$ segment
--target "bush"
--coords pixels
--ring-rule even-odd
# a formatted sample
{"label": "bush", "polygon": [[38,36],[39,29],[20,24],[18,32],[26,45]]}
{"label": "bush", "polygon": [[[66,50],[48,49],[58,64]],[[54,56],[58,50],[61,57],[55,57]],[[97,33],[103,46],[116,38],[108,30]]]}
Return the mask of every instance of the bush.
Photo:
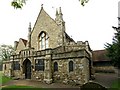
{"label": "bush", "polygon": [[97,83],[91,82],[89,82],[87,83],[82,86],[81,85],[81,90],[108,90],[106,88],[101,85]]}

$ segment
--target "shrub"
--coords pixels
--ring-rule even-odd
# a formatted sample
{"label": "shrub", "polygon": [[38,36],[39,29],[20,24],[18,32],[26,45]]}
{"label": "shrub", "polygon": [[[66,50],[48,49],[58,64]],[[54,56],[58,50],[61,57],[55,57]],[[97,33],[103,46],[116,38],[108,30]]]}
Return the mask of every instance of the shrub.
{"label": "shrub", "polygon": [[97,83],[91,82],[89,82],[87,83],[82,86],[81,85],[81,90],[108,90],[106,88],[101,85]]}

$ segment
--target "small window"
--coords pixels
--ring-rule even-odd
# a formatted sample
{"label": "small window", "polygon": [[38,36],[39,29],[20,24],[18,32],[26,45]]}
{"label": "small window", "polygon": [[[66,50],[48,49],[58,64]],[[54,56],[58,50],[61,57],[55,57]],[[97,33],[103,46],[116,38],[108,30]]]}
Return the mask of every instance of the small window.
{"label": "small window", "polygon": [[20,70],[20,66],[19,61],[14,61],[14,70]]}
{"label": "small window", "polygon": [[73,70],[73,61],[70,61],[69,64],[69,72],[72,72]]}
{"label": "small window", "polygon": [[29,50],[29,54],[30,56],[30,52]]}
{"label": "small window", "polygon": [[4,66],[4,70],[6,70],[6,63]]}
{"label": "small window", "polygon": [[58,71],[58,63],[56,61],[54,64],[54,72],[57,71]]}
{"label": "small window", "polygon": [[36,59],[35,62],[35,70],[38,71],[44,71],[44,60],[38,59]]}
{"label": "small window", "polygon": [[24,52],[24,57],[25,55],[25,50]]}

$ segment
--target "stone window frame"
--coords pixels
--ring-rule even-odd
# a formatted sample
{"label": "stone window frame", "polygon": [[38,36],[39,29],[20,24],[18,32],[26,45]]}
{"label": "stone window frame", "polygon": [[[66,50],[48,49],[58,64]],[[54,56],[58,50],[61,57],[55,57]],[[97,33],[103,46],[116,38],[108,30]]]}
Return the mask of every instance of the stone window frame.
{"label": "stone window frame", "polygon": [[[71,59],[68,63],[68,71],[69,73],[74,71],[75,65],[74,61],[72,60]],[[72,62],[72,67],[71,69],[70,62]]]}
{"label": "stone window frame", "polygon": [[54,62],[53,67],[54,67],[53,71],[54,69],[54,72],[58,72],[58,62]]}
{"label": "stone window frame", "polygon": [[48,34],[44,31],[43,31],[39,34],[38,39],[38,50],[43,50],[47,48],[49,48],[49,38]]}
{"label": "stone window frame", "polygon": [[44,71],[45,69],[45,60],[43,59],[35,59],[35,71]]}

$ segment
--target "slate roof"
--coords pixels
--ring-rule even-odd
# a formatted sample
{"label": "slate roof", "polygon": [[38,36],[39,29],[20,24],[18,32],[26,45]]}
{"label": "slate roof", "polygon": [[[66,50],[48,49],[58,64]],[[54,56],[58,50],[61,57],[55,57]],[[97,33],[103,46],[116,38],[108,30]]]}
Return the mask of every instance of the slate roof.
{"label": "slate roof", "polygon": [[23,42],[26,47],[27,44],[27,40],[26,40],[22,38],[20,38]]}
{"label": "slate roof", "polygon": [[93,58],[93,62],[102,61],[110,61],[110,59],[106,56],[107,52],[106,50],[96,50],[92,52],[93,55],[92,60]]}

